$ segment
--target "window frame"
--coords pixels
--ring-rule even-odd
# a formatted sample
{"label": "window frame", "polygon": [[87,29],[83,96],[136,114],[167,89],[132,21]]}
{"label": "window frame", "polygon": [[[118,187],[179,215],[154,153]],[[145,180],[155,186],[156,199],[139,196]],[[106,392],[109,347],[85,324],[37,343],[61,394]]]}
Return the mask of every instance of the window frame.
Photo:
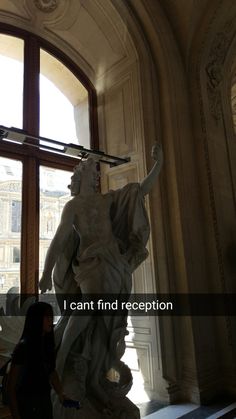
{"label": "window frame", "polygon": [[[78,160],[71,157],[55,154],[38,148],[19,145],[0,141],[0,152],[1,156],[22,162],[22,198],[21,241],[20,253],[21,257],[20,276],[20,287],[22,293],[38,293],[39,259],[39,171],[40,165],[72,172],[75,165],[78,164]],[[78,66],[63,52],[42,38],[37,35],[24,30],[4,23],[0,23],[0,33],[21,38],[24,42],[24,71],[23,104],[23,129],[30,134],[37,136],[39,135],[39,101],[40,47],[46,51],[64,64],[84,86],[88,90],[91,149],[99,149],[97,106],[97,99],[96,90],[88,78]]]}

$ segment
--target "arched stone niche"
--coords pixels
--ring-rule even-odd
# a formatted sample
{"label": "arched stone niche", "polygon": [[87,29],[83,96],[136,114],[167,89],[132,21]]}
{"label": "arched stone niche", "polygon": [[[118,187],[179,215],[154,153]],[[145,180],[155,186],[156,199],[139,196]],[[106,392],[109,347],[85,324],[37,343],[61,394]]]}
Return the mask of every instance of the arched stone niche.
{"label": "arched stone niche", "polygon": [[[50,10],[43,10],[46,2],[32,2],[28,0],[3,0],[0,5],[0,21],[20,27],[38,34],[66,53],[86,74],[97,89],[100,148],[111,154],[129,155],[132,161],[127,165],[103,171],[102,184],[103,190],[121,187],[127,182],[140,180],[151,166],[150,152],[152,143],[156,138],[163,143],[165,162],[160,181],[155,187],[147,204],[151,217],[152,237],[149,245],[150,257],[134,275],[134,288],[137,293],[159,293],[196,291],[198,286],[197,278],[206,277],[205,264],[201,268],[198,262],[203,251],[199,211],[196,163],[191,138],[190,118],[184,67],[170,27],[159,3],[137,0],[128,3],[122,0],[103,1],[97,0],[58,0]],[[199,390],[196,366],[194,331],[196,327],[190,318],[153,317],[132,320],[127,345],[129,349],[137,351],[141,363],[140,367],[145,383],[145,390],[150,398],[170,402],[185,396],[192,400],[199,401]]]}
{"label": "arched stone niche", "polygon": [[[235,253],[236,247],[235,186],[236,174],[235,169],[236,147],[232,113],[232,101],[231,97],[236,61],[235,51],[236,43],[236,5],[233,0],[215,2],[209,5],[200,31],[196,32],[192,47],[191,56],[189,64],[190,72],[191,99],[194,131],[194,144],[199,182],[202,228],[204,236],[204,251],[207,259],[206,268],[206,277],[199,278],[199,284],[205,282],[205,292],[212,293],[235,293]],[[204,324],[199,321],[195,322],[194,344],[196,352],[196,359],[198,382],[201,389],[201,399],[206,400],[218,394],[224,393],[236,395],[236,376],[235,350],[236,346],[235,319],[223,313],[221,317],[208,318]]]}

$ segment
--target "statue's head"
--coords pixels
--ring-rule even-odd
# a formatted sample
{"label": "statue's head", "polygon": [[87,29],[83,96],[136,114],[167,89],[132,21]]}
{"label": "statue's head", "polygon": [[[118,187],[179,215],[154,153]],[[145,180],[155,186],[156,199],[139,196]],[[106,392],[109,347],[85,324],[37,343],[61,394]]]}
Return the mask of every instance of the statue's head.
{"label": "statue's head", "polygon": [[85,183],[86,184],[88,188],[92,188],[96,193],[99,187],[99,180],[100,174],[97,166],[97,162],[92,158],[90,157],[85,161],[80,161],[80,163],[74,168],[74,172],[71,178],[71,184],[67,186],[71,191],[71,195],[74,196],[78,194],[79,194],[80,190],[81,182]]}

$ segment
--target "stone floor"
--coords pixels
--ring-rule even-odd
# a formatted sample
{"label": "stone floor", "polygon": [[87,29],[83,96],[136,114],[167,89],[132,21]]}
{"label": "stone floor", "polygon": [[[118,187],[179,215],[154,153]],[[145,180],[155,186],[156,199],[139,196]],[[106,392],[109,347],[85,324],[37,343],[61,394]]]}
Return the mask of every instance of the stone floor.
{"label": "stone floor", "polygon": [[164,408],[165,406],[156,401],[149,401],[149,402],[137,404],[140,410],[141,418],[143,418],[151,414],[152,413],[156,412],[159,410]]}
{"label": "stone floor", "polygon": [[169,406],[162,406],[156,402],[150,402],[146,403],[146,406],[140,404],[141,417],[144,419],[210,419],[236,419],[236,401],[230,400],[222,400],[223,401],[218,401],[208,406],[200,406],[190,403],[173,405]]}

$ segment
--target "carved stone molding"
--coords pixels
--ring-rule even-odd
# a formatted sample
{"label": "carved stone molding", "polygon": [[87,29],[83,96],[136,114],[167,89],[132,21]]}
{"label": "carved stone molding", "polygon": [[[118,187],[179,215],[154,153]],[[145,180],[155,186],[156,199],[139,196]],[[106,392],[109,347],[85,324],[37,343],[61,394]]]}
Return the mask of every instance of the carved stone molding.
{"label": "carved stone molding", "polygon": [[[204,68],[207,76],[206,85],[206,90],[209,104],[210,112],[216,123],[220,121],[223,117],[222,112],[222,103],[221,90],[223,81],[225,76],[224,71],[224,67],[226,58],[231,45],[234,40],[236,35],[235,30],[235,18],[228,20],[216,35],[209,50],[208,61]],[[214,189],[212,176],[212,172],[210,160],[210,154],[207,133],[207,122],[206,117],[204,114],[204,101],[201,90],[200,69],[200,61],[199,63],[197,79],[199,101],[201,118],[201,123],[204,145],[204,150],[208,183],[211,210],[218,263],[222,292],[227,292],[227,282],[223,258],[223,251],[222,247],[217,214]],[[225,325],[228,341],[228,345],[232,348],[233,336],[233,329],[230,317],[225,316]],[[218,9],[213,20],[212,20],[207,32],[210,33],[210,28],[213,24],[219,11]],[[206,39],[202,44],[201,53],[202,57],[206,46]],[[223,7],[223,2],[220,2],[220,7]],[[229,77],[228,73],[225,77]]]}
{"label": "carved stone molding", "polygon": [[32,0],[24,0],[24,6],[27,11],[30,18],[31,23],[35,30],[42,30],[42,27],[47,28],[58,28],[61,30],[68,30],[75,22],[78,16],[79,11],[81,7],[81,3],[80,0]]}
{"label": "carved stone molding", "polygon": [[[227,292],[227,281],[224,264],[222,243],[221,241],[219,223],[216,206],[216,200],[214,187],[209,145],[208,130],[212,123],[205,113],[205,106],[207,101],[210,109],[210,113],[216,123],[220,121],[222,117],[222,112],[221,108],[222,104],[221,91],[224,78],[224,68],[225,62],[229,50],[235,37],[235,20],[228,18],[227,22],[222,27],[215,31],[216,35],[211,40],[209,45],[209,35],[213,33],[218,17],[221,16],[225,7],[225,2],[219,0],[218,5],[205,31],[205,36],[202,41],[198,53],[198,59],[195,64],[196,65],[195,80],[198,100],[201,130],[205,163],[206,176],[208,187],[210,212],[212,220],[212,228],[214,232],[215,248],[217,256],[219,274],[219,278],[222,293]],[[233,329],[230,317],[225,316],[224,323],[229,347],[232,347],[233,335]],[[202,72],[202,68],[205,72],[206,78],[205,92],[203,94]],[[229,76],[229,73],[225,76]]]}
{"label": "carved stone molding", "polygon": [[221,31],[217,33],[213,42],[210,50],[208,62],[205,68],[207,76],[207,91],[210,108],[210,112],[213,117],[216,121],[219,121],[221,117],[221,96],[220,91],[221,83],[223,79],[224,75],[224,64],[227,53],[235,34],[234,27],[234,21],[230,20],[231,21],[227,21]]}
{"label": "carved stone molding", "polygon": [[234,82],[232,86],[231,93],[231,102],[232,114],[234,129],[235,134],[236,132],[236,82]]}
{"label": "carved stone molding", "polygon": [[220,120],[221,118],[222,113],[221,106],[221,98],[220,89],[213,87],[212,87],[210,83],[207,83],[207,93],[209,102],[210,112],[216,122]]}
{"label": "carved stone molding", "polygon": [[58,0],[34,0],[34,3],[37,8],[41,11],[47,13],[53,12],[58,6]]}

